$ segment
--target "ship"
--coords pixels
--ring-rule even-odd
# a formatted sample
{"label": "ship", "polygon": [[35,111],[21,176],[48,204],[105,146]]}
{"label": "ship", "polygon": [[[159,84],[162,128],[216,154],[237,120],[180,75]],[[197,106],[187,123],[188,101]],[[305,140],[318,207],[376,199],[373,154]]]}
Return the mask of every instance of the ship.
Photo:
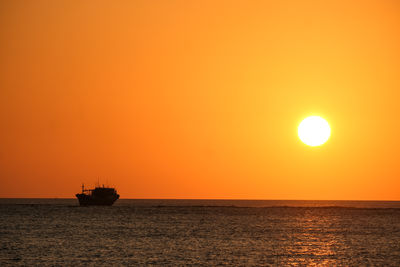
{"label": "ship", "polygon": [[84,188],[84,184],[82,184],[82,192],[77,194],[76,195],[79,201],[80,206],[100,205],[107,206],[111,206],[119,197],[115,188],[106,187],[102,186],[97,186],[93,189],[86,189]]}

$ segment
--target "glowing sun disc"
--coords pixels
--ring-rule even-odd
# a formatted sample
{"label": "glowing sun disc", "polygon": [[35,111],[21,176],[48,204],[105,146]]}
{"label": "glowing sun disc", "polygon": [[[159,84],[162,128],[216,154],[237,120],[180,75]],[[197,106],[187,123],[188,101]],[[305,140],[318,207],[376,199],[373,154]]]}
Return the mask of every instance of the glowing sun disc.
{"label": "glowing sun disc", "polygon": [[307,145],[312,146],[319,146],[325,143],[329,138],[331,134],[331,130],[328,122],[324,119],[318,116],[311,116],[304,119],[300,124],[298,128],[298,135],[301,141]]}

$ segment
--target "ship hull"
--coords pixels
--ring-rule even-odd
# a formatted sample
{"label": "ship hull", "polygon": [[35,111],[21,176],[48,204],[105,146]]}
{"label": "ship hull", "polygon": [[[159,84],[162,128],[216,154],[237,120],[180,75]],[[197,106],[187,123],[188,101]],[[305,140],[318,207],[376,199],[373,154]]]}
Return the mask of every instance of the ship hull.
{"label": "ship hull", "polygon": [[105,206],[111,206],[119,197],[119,195],[113,196],[101,197],[97,197],[84,194],[76,194],[76,196],[78,199],[80,206],[90,206],[94,205]]}

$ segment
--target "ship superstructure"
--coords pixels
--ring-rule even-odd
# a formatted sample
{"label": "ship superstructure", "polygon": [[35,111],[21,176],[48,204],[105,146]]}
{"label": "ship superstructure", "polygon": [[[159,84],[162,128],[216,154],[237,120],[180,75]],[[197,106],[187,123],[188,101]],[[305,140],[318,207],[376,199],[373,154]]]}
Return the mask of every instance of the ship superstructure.
{"label": "ship superstructure", "polygon": [[102,186],[102,187],[98,186],[93,189],[85,189],[83,183],[82,186],[82,192],[75,195],[78,199],[81,206],[96,205],[112,205],[119,197],[115,188],[106,187]]}

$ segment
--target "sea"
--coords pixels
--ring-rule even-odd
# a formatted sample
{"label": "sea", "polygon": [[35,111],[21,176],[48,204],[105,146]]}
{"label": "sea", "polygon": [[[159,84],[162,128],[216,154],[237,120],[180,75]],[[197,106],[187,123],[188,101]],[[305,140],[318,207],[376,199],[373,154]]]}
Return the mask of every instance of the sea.
{"label": "sea", "polygon": [[0,266],[183,266],[187,265],[202,266],[226,265],[231,266],[400,266],[400,202],[392,201],[301,201],[269,200],[161,200],[120,199],[112,206],[102,206],[80,207],[76,199],[0,199]]}

